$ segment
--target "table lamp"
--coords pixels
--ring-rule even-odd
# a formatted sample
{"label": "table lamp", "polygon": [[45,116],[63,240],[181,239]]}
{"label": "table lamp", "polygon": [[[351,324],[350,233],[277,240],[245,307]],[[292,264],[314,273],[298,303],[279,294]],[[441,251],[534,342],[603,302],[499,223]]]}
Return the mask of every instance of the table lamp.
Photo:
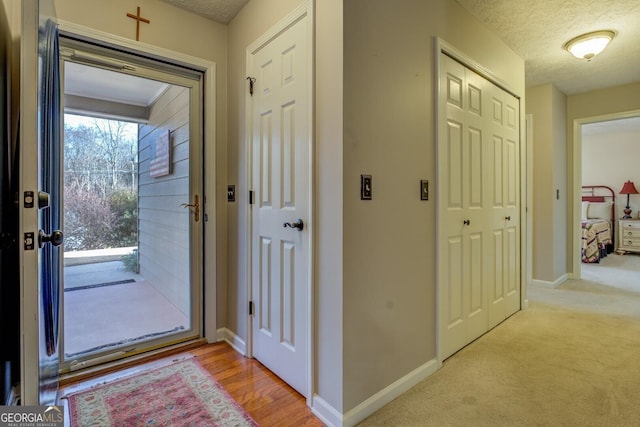
{"label": "table lamp", "polygon": [[639,194],[639,193],[632,181],[626,181],[623,186],[619,193],[627,195],[627,201],[625,209],[623,210],[624,214],[623,219],[631,219],[631,211],[629,201],[629,196],[632,194]]}

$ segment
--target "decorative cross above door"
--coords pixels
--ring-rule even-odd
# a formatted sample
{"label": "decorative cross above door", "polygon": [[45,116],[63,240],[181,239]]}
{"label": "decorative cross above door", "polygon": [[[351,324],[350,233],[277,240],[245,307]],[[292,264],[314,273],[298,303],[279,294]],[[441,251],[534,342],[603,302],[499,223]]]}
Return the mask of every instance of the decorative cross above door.
{"label": "decorative cross above door", "polygon": [[136,20],[136,41],[139,41],[140,26],[140,22],[150,24],[150,20],[142,17],[140,14],[141,10],[139,9],[141,9],[138,5],[137,10],[137,14],[135,15],[131,13],[127,13],[127,17],[131,18]]}

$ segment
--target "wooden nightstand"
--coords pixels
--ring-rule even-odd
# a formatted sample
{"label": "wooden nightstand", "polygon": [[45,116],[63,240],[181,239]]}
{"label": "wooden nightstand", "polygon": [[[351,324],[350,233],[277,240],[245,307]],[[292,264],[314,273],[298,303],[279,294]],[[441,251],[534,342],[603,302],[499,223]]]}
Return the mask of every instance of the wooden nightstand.
{"label": "wooden nightstand", "polygon": [[617,251],[620,255],[624,255],[627,252],[636,252],[640,253],[640,220],[636,219],[620,219],[618,228],[619,232],[619,246]]}

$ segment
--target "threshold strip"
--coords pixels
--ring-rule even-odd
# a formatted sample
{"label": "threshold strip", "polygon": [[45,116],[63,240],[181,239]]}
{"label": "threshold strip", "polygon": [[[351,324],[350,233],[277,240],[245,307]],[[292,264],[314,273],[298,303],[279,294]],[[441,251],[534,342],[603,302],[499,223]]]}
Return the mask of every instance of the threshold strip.
{"label": "threshold strip", "polygon": [[95,284],[89,285],[85,285],[76,287],[66,288],[63,290],[66,292],[89,289],[94,288],[109,286],[123,284],[136,282],[136,280],[132,279],[126,279],[124,280]]}

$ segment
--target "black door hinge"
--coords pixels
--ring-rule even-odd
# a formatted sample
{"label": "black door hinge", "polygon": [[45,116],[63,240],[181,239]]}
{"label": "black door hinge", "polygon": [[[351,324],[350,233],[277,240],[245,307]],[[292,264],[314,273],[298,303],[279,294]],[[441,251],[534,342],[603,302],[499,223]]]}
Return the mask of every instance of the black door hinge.
{"label": "black door hinge", "polygon": [[253,315],[253,301],[249,301],[249,315]]}
{"label": "black door hinge", "polygon": [[250,77],[245,78],[249,81],[249,92],[251,96],[253,96],[254,90],[254,86],[256,79],[257,78]]}
{"label": "black door hinge", "polygon": [[249,192],[249,203],[250,205],[254,204],[254,192],[255,191],[251,190]]}

